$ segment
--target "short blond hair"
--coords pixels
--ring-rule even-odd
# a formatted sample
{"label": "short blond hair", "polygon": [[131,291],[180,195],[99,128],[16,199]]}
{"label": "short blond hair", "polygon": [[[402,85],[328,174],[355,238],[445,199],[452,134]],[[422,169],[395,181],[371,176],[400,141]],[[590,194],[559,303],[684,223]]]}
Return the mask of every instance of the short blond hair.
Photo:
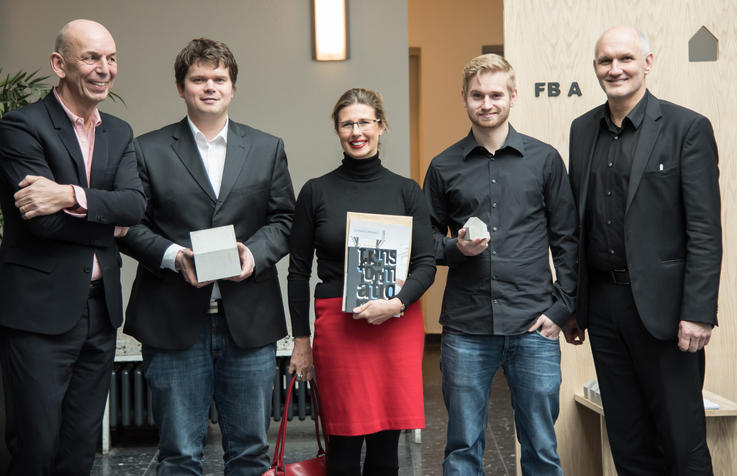
{"label": "short blond hair", "polygon": [[493,73],[502,72],[507,73],[507,87],[511,95],[516,88],[516,78],[514,69],[508,61],[502,56],[495,54],[484,54],[474,58],[464,67],[463,74],[463,80],[462,91],[464,98],[468,92],[468,85],[471,79],[487,72]]}

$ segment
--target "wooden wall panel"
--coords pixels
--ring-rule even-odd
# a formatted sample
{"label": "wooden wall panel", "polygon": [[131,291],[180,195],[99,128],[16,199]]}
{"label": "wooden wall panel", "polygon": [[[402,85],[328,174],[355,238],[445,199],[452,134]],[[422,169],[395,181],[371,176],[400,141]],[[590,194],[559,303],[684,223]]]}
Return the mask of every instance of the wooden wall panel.
{"label": "wooden wall panel", "polygon": [[[714,127],[720,154],[724,254],[719,304],[719,325],[707,350],[707,372],[705,388],[737,402],[737,242],[737,136],[733,119],[737,108],[737,10],[732,2],[722,0],[674,1],[657,0],[652,2],[581,0],[515,0],[504,3],[505,53],[517,71],[519,100],[512,113],[512,122],[517,129],[553,144],[567,161],[569,128],[571,120],[606,100],[595,78],[592,65],[594,44],[604,29],[620,24],[635,25],[649,37],[655,58],[654,67],[647,80],[650,90],[657,96],[693,109],[709,117]],[[560,452],[566,475],[598,475],[601,457],[594,448],[598,441],[591,441],[591,418],[573,402],[573,392],[581,392],[584,382],[595,375],[588,345],[575,348],[563,343],[563,384],[561,390],[561,411],[557,427]],[[718,62],[688,63],[688,40],[703,25],[719,38]],[[534,82],[560,82],[562,93],[559,97],[534,96]],[[728,455],[713,454],[717,474],[729,474],[734,469],[723,467]],[[566,97],[567,87],[576,80],[584,94],[580,97]],[[725,424],[723,431],[735,433],[735,424]]]}

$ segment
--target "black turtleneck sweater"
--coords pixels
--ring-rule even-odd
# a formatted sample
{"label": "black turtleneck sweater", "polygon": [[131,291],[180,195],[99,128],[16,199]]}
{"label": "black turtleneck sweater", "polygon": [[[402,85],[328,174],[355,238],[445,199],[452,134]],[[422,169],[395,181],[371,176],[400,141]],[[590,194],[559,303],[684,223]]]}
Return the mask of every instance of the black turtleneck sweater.
{"label": "black turtleneck sweater", "polygon": [[356,212],[413,216],[413,222],[411,255],[408,278],[397,296],[406,306],[417,300],[433,282],[435,271],[432,233],[427,206],[419,185],[414,181],[391,172],[382,166],[378,155],[365,159],[355,159],[345,156],[340,167],[325,175],[308,181],[301,190],[297,202],[290,237],[290,259],[288,279],[288,295],[293,337],[309,336],[309,285],[314,251],[317,255],[317,274],[320,281],[315,288],[315,298],[342,297],[343,287],[346,223],[347,211]]}

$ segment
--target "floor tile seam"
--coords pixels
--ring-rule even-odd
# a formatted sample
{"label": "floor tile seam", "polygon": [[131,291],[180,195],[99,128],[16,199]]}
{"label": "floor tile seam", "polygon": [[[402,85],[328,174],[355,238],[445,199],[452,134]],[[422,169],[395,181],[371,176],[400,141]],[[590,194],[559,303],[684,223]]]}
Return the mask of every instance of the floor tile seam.
{"label": "floor tile seam", "polygon": [[[144,471],[142,475],[142,476],[146,476],[148,474],[154,474],[158,455],[158,451],[159,450],[155,451],[147,467]],[[151,473],[148,472],[151,470]]]}
{"label": "floor tile seam", "polygon": [[506,465],[504,456],[503,456],[496,437],[492,431],[490,434],[493,444],[502,465],[504,469],[505,476],[510,476],[509,470]]}

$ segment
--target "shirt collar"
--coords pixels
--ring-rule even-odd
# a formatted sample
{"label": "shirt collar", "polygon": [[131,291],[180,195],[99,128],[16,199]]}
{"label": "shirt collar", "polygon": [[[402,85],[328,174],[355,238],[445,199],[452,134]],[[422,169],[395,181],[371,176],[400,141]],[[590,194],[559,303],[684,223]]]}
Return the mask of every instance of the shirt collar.
{"label": "shirt collar", "polygon": [[[624,127],[625,121],[629,121],[635,130],[639,128],[644,118],[647,106],[649,91],[646,90],[644,95],[637,104],[625,117],[622,123]],[[607,127],[617,129],[611,121],[610,111],[608,101],[600,112],[600,121],[603,127]]]}
{"label": "shirt collar", "polygon": [[227,134],[229,123],[229,119],[230,118],[226,117],[226,121],[223,127],[214,138],[208,141],[205,136],[197,127],[191,119],[187,115],[187,120],[191,131],[197,143],[206,144],[211,143],[218,140],[222,140],[227,145]]}
{"label": "shirt collar", "polygon": [[[524,157],[524,147],[523,136],[514,129],[510,123],[508,134],[501,148],[494,152],[494,155],[506,149],[509,149],[521,157]],[[468,134],[461,142],[462,154],[466,160],[474,150],[480,149],[486,151],[486,149],[478,143],[473,135],[473,131],[471,129]]]}
{"label": "shirt collar", "polygon": [[[62,99],[58,93],[56,87],[54,87],[53,92],[55,97],[61,106],[67,116],[73,124],[84,124],[84,118],[73,113],[64,103]],[[94,127],[98,127],[101,123],[101,116],[98,109],[95,107],[92,114],[92,119]]]}

